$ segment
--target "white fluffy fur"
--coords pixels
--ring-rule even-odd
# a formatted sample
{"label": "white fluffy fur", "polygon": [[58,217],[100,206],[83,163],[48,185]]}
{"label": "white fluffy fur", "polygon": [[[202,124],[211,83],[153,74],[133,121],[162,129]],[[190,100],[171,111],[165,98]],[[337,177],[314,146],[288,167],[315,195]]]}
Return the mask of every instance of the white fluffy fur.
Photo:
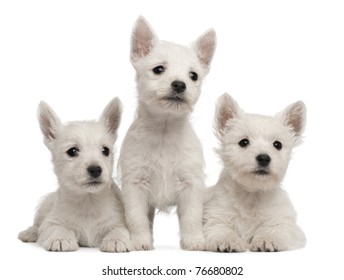
{"label": "white fluffy fur", "polygon": [[[121,106],[119,98],[114,98],[105,109],[98,121],[73,122],[63,125],[52,109],[44,102],[39,103],[38,116],[41,129],[44,136],[44,142],[51,152],[55,171],[58,179],[59,187],[57,191],[47,195],[37,210],[33,225],[19,234],[19,239],[25,242],[37,242],[48,251],[72,251],[77,250],[78,246],[99,247],[102,252],[125,252],[131,249],[129,232],[125,225],[123,204],[120,191],[112,179],[112,174],[114,157],[113,150],[121,115]],[[102,170],[101,175],[97,178],[92,177],[87,170],[91,166],[99,166]],[[66,152],[75,146],[79,151],[77,156],[72,157]],[[103,154],[104,147],[108,147],[111,153],[107,156]]]}
{"label": "white fluffy fur", "polygon": [[[136,76],[138,92],[138,105],[136,118],[127,133],[122,146],[119,162],[122,178],[122,188],[125,208],[126,220],[131,233],[133,245],[137,250],[148,250],[153,249],[153,238],[152,231],[155,209],[167,210],[172,206],[176,205],[180,223],[182,248],[189,250],[203,250],[205,246],[204,238],[202,232],[202,198],[204,187],[203,157],[201,145],[188,120],[188,116],[191,112],[200,95],[201,83],[209,70],[210,64],[215,48],[215,33],[212,29],[200,37],[190,48],[169,42],[160,41],[144,18],[140,17],[133,28],[131,51],[131,61],[136,71]],[[187,87],[182,102],[176,102],[165,99],[172,94],[171,83],[176,80],[184,82]],[[152,69],[160,65],[165,68],[165,72],[159,75],[155,74]],[[198,73],[198,81],[193,81],[190,77],[190,71]]]}
{"label": "white fluffy fur", "polygon": [[[203,222],[208,251],[244,251],[248,249],[252,251],[279,251],[299,248],[305,245],[305,235],[296,223],[296,213],[287,195],[280,185],[283,179],[290,159],[292,148],[299,143],[305,124],[306,109],[304,104],[300,101],[289,106],[282,112],[273,117],[249,114],[244,113],[229,95],[225,94],[218,99],[216,112],[215,131],[221,143],[219,152],[224,164],[224,168],[216,185],[206,191]],[[260,174],[254,173],[261,168],[257,163],[256,156],[260,154],[266,154],[270,156],[271,160],[270,164],[264,169],[268,174]],[[243,139],[248,139],[250,144],[243,148],[238,144]],[[273,146],[274,141],[279,141],[283,144],[280,151]]]}

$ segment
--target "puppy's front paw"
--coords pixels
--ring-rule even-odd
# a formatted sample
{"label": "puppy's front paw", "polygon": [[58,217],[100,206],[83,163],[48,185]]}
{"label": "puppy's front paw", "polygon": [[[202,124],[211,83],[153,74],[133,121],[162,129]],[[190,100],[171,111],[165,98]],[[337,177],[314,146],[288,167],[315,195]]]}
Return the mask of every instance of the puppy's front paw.
{"label": "puppy's front paw", "polygon": [[272,236],[265,236],[267,237],[259,236],[254,236],[250,245],[250,250],[256,252],[278,252],[276,251],[284,250],[282,242],[282,240],[277,240],[280,239]]}
{"label": "puppy's front paw", "polygon": [[244,241],[237,237],[229,237],[225,238],[214,238],[207,240],[206,245],[206,249],[207,251],[220,252],[242,252],[246,251],[246,245]]}
{"label": "puppy's front paw", "polygon": [[43,245],[44,248],[49,251],[60,252],[65,252],[76,251],[78,248],[79,247],[77,241],[73,239],[51,239],[47,241],[46,241]]}
{"label": "puppy's front paw", "polygon": [[32,226],[25,230],[19,233],[18,238],[19,239],[24,242],[36,242],[38,238],[38,228],[34,226]]}
{"label": "puppy's front paw", "polygon": [[100,246],[100,250],[103,252],[129,252],[130,250],[131,249],[128,241],[127,242],[117,239],[104,239]]}
{"label": "puppy's front paw", "polygon": [[206,246],[205,240],[203,236],[204,235],[191,236],[193,235],[184,235],[181,240],[180,243],[181,248],[185,250],[194,251],[201,251],[205,250]]}
{"label": "puppy's front paw", "polygon": [[151,235],[149,234],[132,234],[131,238],[132,242],[132,246],[133,246],[135,250],[145,250],[145,251],[154,249],[153,243],[153,239]]}

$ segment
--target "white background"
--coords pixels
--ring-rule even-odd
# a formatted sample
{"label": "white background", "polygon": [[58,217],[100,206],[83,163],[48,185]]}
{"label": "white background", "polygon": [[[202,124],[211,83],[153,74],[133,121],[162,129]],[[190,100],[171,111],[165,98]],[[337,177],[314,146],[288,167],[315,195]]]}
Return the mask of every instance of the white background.
{"label": "white background", "polygon": [[[344,55],[344,11],[342,1],[167,1],[0,1],[0,86],[1,156],[0,167],[1,185],[0,206],[2,243],[0,277],[6,279],[112,279],[101,275],[101,269],[107,266],[134,268],[142,267],[185,268],[194,272],[180,279],[206,279],[195,275],[195,266],[244,266],[244,275],[239,279],[315,279],[338,279],[343,277],[342,257],[343,245],[343,155],[344,135],[343,131]],[[293,102],[303,99],[308,109],[308,120],[303,144],[296,149],[283,185],[288,192],[299,215],[299,223],[307,235],[308,243],[304,249],[289,252],[225,254],[182,251],[179,247],[177,215],[158,215],[155,224],[155,250],[148,252],[133,252],[126,254],[104,254],[95,249],[84,248],[74,253],[49,253],[34,244],[24,244],[17,239],[17,234],[32,223],[35,207],[40,197],[56,188],[56,179],[53,173],[48,150],[44,146],[36,118],[36,109],[40,100],[46,100],[64,121],[97,118],[110,99],[117,95],[124,103],[124,114],[116,146],[118,150],[128,127],[133,120],[136,103],[136,93],[133,69],[129,61],[129,44],[132,25],[140,14],[148,19],[160,38],[184,44],[191,42],[207,29],[213,26],[218,36],[218,44],[211,70],[204,83],[201,97],[192,116],[192,122],[203,144],[206,163],[207,186],[214,184],[221,169],[218,158],[213,149],[217,144],[212,128],[215,100],[224,92],[230,93],[248,113],[274,114]],[[176,277],[159,277],[158,279],[179,279]],[[213,277],[209,279],[224,279],[228,277]],[[146,279],[142,276],[134,279]]]}

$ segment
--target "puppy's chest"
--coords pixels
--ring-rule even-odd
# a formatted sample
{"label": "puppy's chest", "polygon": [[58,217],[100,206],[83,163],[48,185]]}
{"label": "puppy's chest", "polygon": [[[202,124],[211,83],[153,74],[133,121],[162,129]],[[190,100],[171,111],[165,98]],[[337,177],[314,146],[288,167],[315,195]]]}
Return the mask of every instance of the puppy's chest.
{"label": "puppy's chest", "polygon": [[155,147],[155,149],[151,150],[151,154],[146,156],[147,160],[146,159],[147,166],[150,171],[149,188],[150,200],[155,206],[163,210],[166,207],[176,204],[176,199],[178,195],[186,186],[191,184],[192,178],[190,175],[193,172],[198,173],[202,173],[201,165],[197,164],[201,159],[194,160],[201,155],[195,155],[193,159],[188,153],[193,152],[185,145],[178,145],[178,143],[161,143]]}
{"label": "puppy's chest", "polygon": [[254,202],[250,202],[239,204],[235,208],[236,213],[235,223],[238,229],[246,238],[250,238],[257,229],[260,226],[267,220],[268,216],[268,206],[263,204],[265,203],[261,201],[256,201]]}
{"label": "puppy's chest", "polygon": [[168,162],[177,162],[184,157],[188,149],[190,149],[183,139],[173,138],[169,139],[165,136],[166,137],[160,137],[154,141],[147,141],[146,146],[145,155],[151,158],[152,161],[163,165]]}
{"label": "puppy's chest", "polygon": [[166,207],[168,207],[175,204],[176,199],[179,192],[183,190],[185,182],[190,180],[185,172],[181,166],[182,164],[176,159],[172,158],[164,158],[163,156],[150,160],[150,166],[151,170],[148,191],[151,201],[154,205],[162,210]]}
{"label": "puppy's chest", "polygon": [[99,246],[102,240],[105,236],[111,229],[115,223],[115,209],[112,207],[100,207],[94,208],[90,205],[84,209],[80,208],[73,212],[66,221],[77,237],[78,241],[81,246],[95,247]]}

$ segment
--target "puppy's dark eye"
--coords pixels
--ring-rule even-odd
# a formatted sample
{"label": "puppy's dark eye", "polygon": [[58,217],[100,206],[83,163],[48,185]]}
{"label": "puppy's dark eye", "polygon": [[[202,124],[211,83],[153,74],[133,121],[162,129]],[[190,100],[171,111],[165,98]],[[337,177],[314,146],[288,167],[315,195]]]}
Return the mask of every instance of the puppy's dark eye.
{"label": "puppy's dark eye", "polygon": [[248,139],[243,139],[241,140],[240,140],[238,144],[239,144],[239,146],[243,148],[249,145],[250,143]]}
{"label": "puppy's dark eye", "polygon": [[273,145],[277,150],[281,150],[282,148],[282,143],[278,141],[275,141],[273,144]]}
{"label": "puppy's dark eye", "polygon": [[108,147],[107,147],[103,147],[102,152],[103,155],[107,157],[108,155],[109,157],[110,151]]}
{"label": "puppy's dark eye", "polygon": [[68,149],[66,153],[69,155],[67,156],[74,157],[78,156],[80,150],[76,147],[73,147],[69,149],[69,151]]}
{"label": "puppy's dark eye", "polygon": [[161,66],[158,66],[152,69],[153,73],[157,75],[159,75],[165,72],[165,70],[166,70],[164,66],[160,65]]}
{"label": "puppy's dark eye", "polygon": [[196,81],[198,80],[198,74],[194,72],[190,72],[189,75],[191,79],[191,80]]}

